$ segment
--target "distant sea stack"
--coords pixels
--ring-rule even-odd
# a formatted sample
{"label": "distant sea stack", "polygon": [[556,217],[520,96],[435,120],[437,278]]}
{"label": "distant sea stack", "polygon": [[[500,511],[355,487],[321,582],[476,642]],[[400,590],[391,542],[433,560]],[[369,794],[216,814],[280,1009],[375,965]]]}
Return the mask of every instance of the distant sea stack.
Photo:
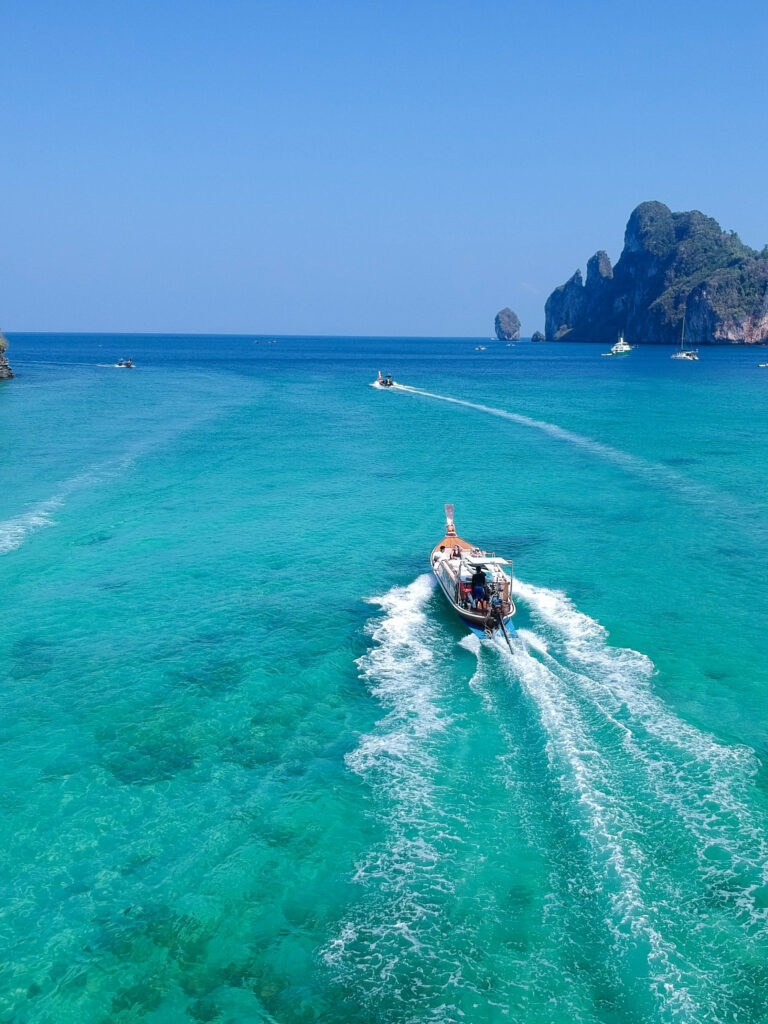
{"label": "distant sea stack", "polygon": [[588,262],[585,282],[579,270],[564,284],[554,290],[545,304],[545,340],[613,342],[621,332],[630,344],[678,344],[685,318],[685,341],[691,345],[768,342],[768,245],[760,253],[743,244],[735,232],[724,232],[715,220],[697,211],[674,213],[661,202],[644,202],[633,211],[626,226],[624,250],[614,268],[604,250],[597,252]]}
{"label": "distant sea stack", "polygon": [[0,380],[5,380],[13,378],[14,375],[8,362],[6,355],[5,355],[8,345],[7,340],[0,331]]}
{"label": "distant sea stack", "polygon": [[531,337],[531,342],[536,343],[546,342],[545,335],[541,331],[535,330]]}
{"label": "distant sea stack", "polygon": [[519,340],[521,326],[519,318],[511,309],[507,307],[498,312],[495,318],[495,331],[498,339],[504,341],[514,341]]}

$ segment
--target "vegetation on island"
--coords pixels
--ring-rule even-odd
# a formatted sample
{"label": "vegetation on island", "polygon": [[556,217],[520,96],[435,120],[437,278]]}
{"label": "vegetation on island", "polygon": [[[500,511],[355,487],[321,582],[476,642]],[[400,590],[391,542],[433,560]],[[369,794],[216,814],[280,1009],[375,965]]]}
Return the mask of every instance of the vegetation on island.
{"label": "vegetation on island", "polygon": [[586,283],[579,272],[552,293],[546,303],[546,339],[609,342],[622,332],[630,343],[678,343],[684,319],[690,344],[758,342],[768,340],[768,247],[759,252],[742,243],[735,231],[723,231],[717,221],[697,211],[673,212],[661,202],[646,202],[637,207],[629,218],[622,255],[614,268],[605,252],[598,252],[588,262]]}

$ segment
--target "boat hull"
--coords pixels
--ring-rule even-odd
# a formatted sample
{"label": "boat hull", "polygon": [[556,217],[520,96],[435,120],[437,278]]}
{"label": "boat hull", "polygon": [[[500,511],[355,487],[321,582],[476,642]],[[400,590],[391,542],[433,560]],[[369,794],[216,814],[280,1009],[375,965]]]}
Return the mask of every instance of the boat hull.
{"label": "boat hull", "polygon": [[[456,604],[452,596],[447,590],[441,578],[435,572],[435,577],[446,600],[463,624],[480,638],[487,638],[500,628],[494,625],[491,629],[488,616],[482,613],[474,613]],[[512,621],[512,612],[502,619],[505,628],[510,636],[516,636],[516,631]],[[486,631],[490,627],[490,633]]]}

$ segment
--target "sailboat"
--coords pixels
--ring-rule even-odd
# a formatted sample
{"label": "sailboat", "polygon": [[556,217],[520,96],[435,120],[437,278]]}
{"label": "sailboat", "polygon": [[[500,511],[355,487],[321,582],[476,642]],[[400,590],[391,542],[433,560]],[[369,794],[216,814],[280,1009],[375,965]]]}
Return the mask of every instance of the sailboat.
{"label": "sailboat", "polygon": [[699,361],[698,349],[686,349],[684,341],[685,329],[685,316],[684,316],[682,328],[682,332],[680,349],[671,355],[671,359],[683,359],[691,361]]}

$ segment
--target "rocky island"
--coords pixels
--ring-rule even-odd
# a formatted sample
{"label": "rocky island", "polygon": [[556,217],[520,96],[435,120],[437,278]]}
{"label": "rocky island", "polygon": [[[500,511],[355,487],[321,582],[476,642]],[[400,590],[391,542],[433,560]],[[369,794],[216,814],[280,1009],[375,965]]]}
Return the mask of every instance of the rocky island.
{"label": "rocky island", "polygon": [[495,327],[496,337],[502,341],[514,341],[519,340],[521,325],[517,314],[507,307],[498,312],[495,318]]}
{"label": "rocky island", "polygon": [[8,362],[6,355],[5,355],[8,345],[7,340],[0,331],[0,380],[5,380],[13,378],[14,375]]}
{"label": "rocky island", "polygon": [[624,249],[614,268],[606,252],[598,251],[588,262],[585,283],[579,270],[549,296],[545,308],[546,340],[613,342],[621,331],[630,344],[649,343],[678,344],[685,319],[685,340],[692,345],[768,342],[768,246],[759,252],[743,244],[736,233],[723,231],[718,222],[698,211],[673,212],[661,202],[644,202],[633,211],[626,226]]}

